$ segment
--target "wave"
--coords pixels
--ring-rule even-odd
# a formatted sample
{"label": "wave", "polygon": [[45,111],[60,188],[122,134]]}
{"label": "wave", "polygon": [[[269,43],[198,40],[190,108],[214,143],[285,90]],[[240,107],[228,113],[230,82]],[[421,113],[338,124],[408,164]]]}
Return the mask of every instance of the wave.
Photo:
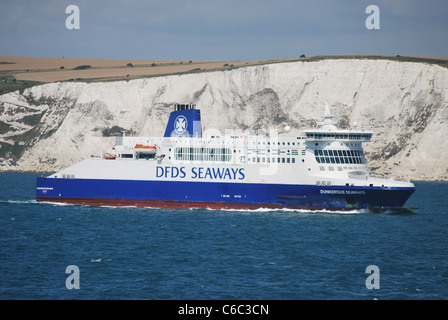
{"label": "wave", "polygon": [[0,203],[15,204],[37,204],[38,202],[34,199],[30,199],[28,200],[0,200]]}
{"label": "wave", "polygon": [[[238,213],[289,213],[314,214],[318,214],[322,213],[327,214],[332,214],[349,215],[370,213],[369,209],[341,210],[329,210],[325,209],[319,210],[286,208],[263,208],[251,209],[227,209],[223,208],[219,209],[207,208],[190,208],[178,209],[180,210],[199,211],[203,210],[210,211],[231,212]],[[0,203],[13,204],[30,204],[58,206],[80,206],[77,204],[46,201],[36,201],[35,199],[21,200],[10,200],[0,200]],[[142,207],[130,205],[128,206],[118,206],[100,205],[102,206],[94,206],[98,208],[117,209],[136,209],[134,208],[149,210],[173,210],[173,209],[153,207]]]}
{"label": "wave", "polygon": [[[304,209],[282,208],[268,208],[246,209],[216,209],[206,208],[206,210],[215,211],[241,212],[248,213],[264,213],[275,212],[294,213],[317,214],[321,213],[330,214],[341,214],[345,215],[362,214],[369,213],[371,212],[367,209],[341,210],[330,210],[324,209],[318,210]],[[189,210],[204,210],[202,209],[196,209],[192,208]]]}
{"label": "wave", "polygon": [[4,238],[0,238],[0,242],[18,241],[28,240],[28,237],[26,236],[16,236],[18,237]]}
{"label": "wave", "polygon": [[75,204],[64,203],[45,201],[39,201],[39,202],[34,199],[22,200],[14,200],[8,199],[10,200],[0,200],[0,204],[25,204],[40,205],[44,205],[63,206],[71,206]]}
{"label": "wave", "polygon": [[74,206],[77,204],[63,203],[59,202],[43,201],[36,202],[38,201],[35,202],[38,204],[46,205],[61,206]]}

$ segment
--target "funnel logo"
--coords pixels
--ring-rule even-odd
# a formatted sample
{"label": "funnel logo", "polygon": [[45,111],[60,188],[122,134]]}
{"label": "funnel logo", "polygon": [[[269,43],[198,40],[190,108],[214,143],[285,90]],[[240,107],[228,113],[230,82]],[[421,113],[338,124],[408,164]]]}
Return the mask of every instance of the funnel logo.
{"label": "funnel logo", "polygon": [[174,128],[175,132],[180,135],[184,133],[186,131],[187,125],[188,125],[187,120],[184,116],[180,115],[175,119]]}

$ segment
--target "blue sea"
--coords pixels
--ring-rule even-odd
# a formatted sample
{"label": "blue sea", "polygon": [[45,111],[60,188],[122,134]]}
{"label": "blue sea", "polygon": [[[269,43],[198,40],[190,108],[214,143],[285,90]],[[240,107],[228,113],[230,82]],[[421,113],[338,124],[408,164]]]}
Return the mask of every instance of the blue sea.
{"label": "blue sea", "polygon": [[233,210],[122,208],[37,203],[34,198],[36,173],[0,173],[0,299],[74,299],[229,300],[388,300],[395,299],[418,300],[443,300],[448,298],[448,182],[416,182],[416,191],[406,205],[418,208],[406,213],[330,212],[315,212],[291,210],[267,210],[245,211]]}

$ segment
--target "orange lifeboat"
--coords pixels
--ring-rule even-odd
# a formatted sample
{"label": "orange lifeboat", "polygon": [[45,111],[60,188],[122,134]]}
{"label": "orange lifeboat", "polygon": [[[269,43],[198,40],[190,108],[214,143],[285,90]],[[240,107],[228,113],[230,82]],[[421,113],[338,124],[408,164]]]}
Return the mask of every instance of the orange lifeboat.
{"label": "orange lifeboat", "polygon": [[157,147],[155,146],[148,145],[137,144],[134,148],[135,151],[140,153],[155,154],[157,150]]}
{"label": "orange lifeboat", "polygon": [[107,152],[103,154],[103,158],[105,159],[114,160],[116,159],[116,155],[114,154],[112,154]]}

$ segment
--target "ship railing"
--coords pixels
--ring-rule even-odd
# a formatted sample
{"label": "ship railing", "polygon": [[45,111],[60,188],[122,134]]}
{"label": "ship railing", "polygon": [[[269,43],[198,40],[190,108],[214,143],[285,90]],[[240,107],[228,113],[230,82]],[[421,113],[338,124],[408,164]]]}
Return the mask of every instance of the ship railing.
{"label": "ship railing", "polygon": [[396,178],[391,174],[382,174],[374,173],[369,175],[373,178],[375,178],[382,179],[387,181],[396,182],[401,182],[410,183],[411,181],[410,179],[402,178]]}
{"label": "ship railing", "polygon": [[306,138],[307,140],[312,141],[341,141],[360,142],[370,142],[371,140],[370,138],[362,137],[337,137],[331,136],[321,137],[313,135],[307,135]]}

